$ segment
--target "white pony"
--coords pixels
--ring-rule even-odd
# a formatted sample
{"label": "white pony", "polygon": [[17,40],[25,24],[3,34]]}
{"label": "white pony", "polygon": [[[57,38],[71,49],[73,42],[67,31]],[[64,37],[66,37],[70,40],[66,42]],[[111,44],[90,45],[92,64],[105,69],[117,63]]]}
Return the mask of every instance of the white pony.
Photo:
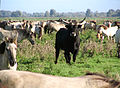
{"label": "white pony", "polygon": [[102,39],[104,39],[104,35],[107,35],[109,41],[109,38],[110,36],[112,41],[112,37],[116,34],[117,29],[118,31],[118,26],[110,27],[108,29],[108,27],[104,25],[100,25],[98,30],[98,34],[103,34]]}
{"label": "white pony", "polygon": [[17,40],[16,36],[13,40],[13,38],[5,38],[5,42],[4,40],[0,45],[0,70],[10,69],[11,70],[16,70],[17,68],[16,55],[16,53],[17,49],[16,51],[17,47]]}

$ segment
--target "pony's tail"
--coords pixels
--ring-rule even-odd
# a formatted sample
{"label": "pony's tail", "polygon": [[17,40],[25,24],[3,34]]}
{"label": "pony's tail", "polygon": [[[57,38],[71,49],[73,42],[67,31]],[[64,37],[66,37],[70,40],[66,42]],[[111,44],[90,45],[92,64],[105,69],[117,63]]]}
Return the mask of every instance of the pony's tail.
{"label": "pony's tail", "polygon": [[98,78],[96,79],[102,80],[110,84],[110,87],[108,88],[120,88],[120,81],[117,81],[113,79],[109,78],[102,74],[96,73],[87,72],[86,75],[97,75],[102,77],[104,78]]}

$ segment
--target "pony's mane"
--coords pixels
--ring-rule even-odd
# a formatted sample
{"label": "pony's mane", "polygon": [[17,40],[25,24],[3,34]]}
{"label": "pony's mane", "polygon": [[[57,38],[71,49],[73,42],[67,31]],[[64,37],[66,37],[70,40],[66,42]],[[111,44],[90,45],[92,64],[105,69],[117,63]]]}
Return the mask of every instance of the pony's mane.
{"label": "pony's mane", "polygon": [[89,21],[92,23],[96,24],[96,21],[94,19],[93,21]]}
{"label": "pony's mane", "polygon": [[103,27],[106,31],[108,27],[104,25],[100,25],[99,28],[102,27]]}
{"label": "pony's mane", "polygon": [[13,31],[21,31],[23,35],[27,36],[25,35],[29,33],[28,32],[26,29],[13,29]]}
{"label": "pony's mane", "polygon": [[96,73],[92,73],[88,72],[88,73],[85,74],[88,75],[94,75],[102,77],[103,78],[93,78],[96,80],[101,80],[106,82],[110,84],[112,86],[109,88],[120,88],[120,81],[117,81],[111,78],[109,78],[102,74]]}
{"label": "pony's mane", "polygon": [[0,54],[3,54],[5,51],[6,44],[5,41],[1,43],[0,46]]}
{"label": "pony's mane", "polygon": [[95,75],[103,77],[107,77],[106,76],[102,74],[96,73],[87,72],[85,75]]}

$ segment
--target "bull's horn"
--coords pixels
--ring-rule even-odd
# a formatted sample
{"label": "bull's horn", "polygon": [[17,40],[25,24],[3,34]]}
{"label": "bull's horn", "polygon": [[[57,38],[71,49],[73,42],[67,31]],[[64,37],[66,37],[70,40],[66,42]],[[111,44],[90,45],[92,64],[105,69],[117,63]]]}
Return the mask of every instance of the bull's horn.
{"label": "bull's horn", "polygon": [[81,21],[79,22],[82,23],[86,18],[86,17]]}

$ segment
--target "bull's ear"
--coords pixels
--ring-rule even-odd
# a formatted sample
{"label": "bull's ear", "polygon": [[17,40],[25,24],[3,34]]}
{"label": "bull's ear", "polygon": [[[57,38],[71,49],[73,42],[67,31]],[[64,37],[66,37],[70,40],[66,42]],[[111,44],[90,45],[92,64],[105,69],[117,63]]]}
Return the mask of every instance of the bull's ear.
{"label": "bull's ear", "polygon": [[70,27],[71,29],[72,23],[70,23],[64,26],[69,29]]}
{"label": "bull's ear", "polygon": [[70,25],[68,24],[64,26],[69,29],[70,27]]}
{"label": "bull's ear", "polygon": [[78,28],[81,28],[82,26],[83,25],[78,25]]}

